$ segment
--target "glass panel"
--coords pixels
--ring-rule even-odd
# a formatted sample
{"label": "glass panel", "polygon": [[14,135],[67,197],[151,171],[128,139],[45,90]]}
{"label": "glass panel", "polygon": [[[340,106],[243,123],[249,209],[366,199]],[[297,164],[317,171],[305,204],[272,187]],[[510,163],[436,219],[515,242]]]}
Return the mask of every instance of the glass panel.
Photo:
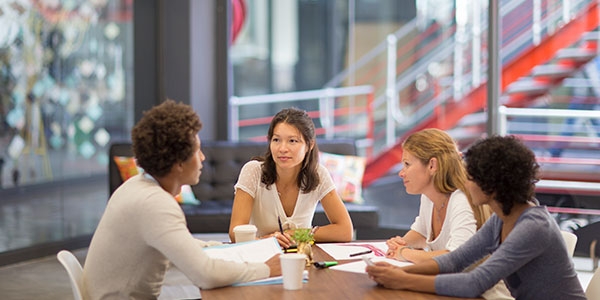
{"label": "glass panel", "polygon": [[[90,234],[94,231],[107,199],[106,179],[108,146],[112,140],[128,137],[132,116],[132,16],[132,0],[62,1],[17,1],[7,0],[0,2],[0,150],[0,190],[2,201],[13,202],[14,206],[4,208],[1,214],[0,251]],[[73,209],[83,205],[89,205],[89,211]]]}
{"label": "glass panel", "polygon": [[[283,107],[295,105],[310,112],[322,137],[353,137],[370,160],[363,182],[367,186],[377,179],[397,169],[401,141],[414,130],[435,127],[448,131],[463,149],[486,134],[488,41],[488,1],[444,0],[397,1],[377,0],[327,1],[323,0],[247,0],[248,8],[240,34],[231,47],[235,102],[230,108],[233,121],[230,139],[259,139],[264,136],[270,117]],[[557,1],[502,0],[499,4],[500,20],[500,58],[502,73],[499,103],[510,108],[555,109],[543,116],[517,115],[499,116],[503,125],[501,134],[518,134],[537,153],[545,179],[585,183],[585,187],[565,188],[549,191],[549,182],[539,182],[538,193],[561,194],[547,203],[557,205],[568,194],[568,202],[575,206],[600,208],[590,197],[600,195],[600,152],[598,148],[600,132],[598,113],[600,97],[598,51],[598,2],[589,0]],[[586,112],[579,116],[556,115],[559,108]]]}

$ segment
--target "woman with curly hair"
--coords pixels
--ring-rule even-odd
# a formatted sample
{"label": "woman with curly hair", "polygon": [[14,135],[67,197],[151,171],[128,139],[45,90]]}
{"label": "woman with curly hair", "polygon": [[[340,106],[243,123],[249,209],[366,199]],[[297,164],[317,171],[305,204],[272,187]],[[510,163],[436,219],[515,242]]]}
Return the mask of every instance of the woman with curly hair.
{"label": "woman with curly hair", "polygon": [[[503,137],[494,136],[475,143],[465,154],[465,159],[469,180],[467,187],[476,205],[488,204],[494,213],[476,234],[459,248],[451,252],[417,264],[401,268],[381,262],[366,269],[370,277],[379,284],[387,288],[412,290],[458,297],[478,297],[502,279],[515,299],[586,299],[558,226],[545,207],[540,205],[534,197],[535,184],[538,180],[539,166],[532,151],[516,138],[512,136]],[[483,259],[485,260],[465,272],[465,269]]]}
{"label": "woman with curly hair", "polygon": [[83,280],[85,299],[155,299],[159,296],[167,267],[171,263],[184,273],[197,287],[210,288],[275,276],[281,274],[278,256],[274,256],[265,263],[239,263],[209,258],[201,248],[207,244],[194,238],[187,228],[184,213],[174,197],[181,192],[181,186],[198,184],[204,158],[198,133],[202,125],[200,119],[190,106],[168,100],[146,112],[132,130],[133,150],[137,163],[145,171],[127,180],[112,195],[92,239],[84,265]]}
{"label": "woman with curly hair", "polygon": [[485,206],[476,206],[471,202],[469,194],[465,187],[467,177],[460,153],[455,142],[446,132],[434,128],[430,128],[413,133],[402,144],[403,151],[402,158],[403,167],[398,175],[403,179],[407,194],[421,194],[419,214],[416,218],[409,231],[402,237],[396,236],[387,241],[388,249],[386,256],[404,261],[418,262],[453,251],[475,234],[476,230],[480,228],[490,216],[489,208]]}
{"label": "woman with curly hair", "polygon": [[275,236],[283,248],[289,248],[294,242],[290,236],[296,228],[310,228],[317,204],[321,203],[329,221],[329,225],[313,228],[314,239],[318,242],[346,242],[352,240],[353,226],[349,214],[336,190],[328,170],[318,162],[318,149],[313,121],[305,111],[295,108],[286,108],[277,113],[271,121],[267,136],[269,144],[265,156],[255,158],[244,165],[235,186],[235,194],[229,231],[230,239],[235,242],[233,230],[237,225],[252,224],[258,228],[258,237],[263,238]]}

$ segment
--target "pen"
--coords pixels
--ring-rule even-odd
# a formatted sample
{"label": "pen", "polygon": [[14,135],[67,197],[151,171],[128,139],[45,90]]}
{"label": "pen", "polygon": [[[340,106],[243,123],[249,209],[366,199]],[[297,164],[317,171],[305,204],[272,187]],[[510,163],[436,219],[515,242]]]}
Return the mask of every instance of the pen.
{"label": "pen", "polygon": [[283,236],[284,232],[282,225],[281,219],[278,215],[278,223],[280,231],[280,232]]}
{"label": "pen", "polygon": [[314,262],[314,266],[318,268],[328,268],[328,267],[337,265],[339,263],[336,261],[324,261],[322,262]]}
{"label": "pen", "polygon": [[349,255],[351,257],[367,254],[374,252],[372,250],[368,250],[366,251],[355,253],[353,253]]}

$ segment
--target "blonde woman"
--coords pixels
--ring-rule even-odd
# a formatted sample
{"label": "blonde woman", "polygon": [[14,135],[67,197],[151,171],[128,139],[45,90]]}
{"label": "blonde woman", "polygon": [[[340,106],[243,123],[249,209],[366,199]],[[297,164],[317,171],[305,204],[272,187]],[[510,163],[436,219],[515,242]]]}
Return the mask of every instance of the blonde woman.
{"label": "blonde woman", "polygon": [[432,128],[416,132],[411,135],[403,142],[402,169],[398,175],[403,179],[407,194],[421,194],[421,201],[419,213],[409,231],[402,237],[396,236],[387,241],[388,248],[387,257],[413,262],[419,262],[454,250],[475,234],[476,230],[481,227],[490,215],[489,207],[480,207],[474,206],[465,187],[467,179],[461,156],[453,139],[445,132],[438,129]]}

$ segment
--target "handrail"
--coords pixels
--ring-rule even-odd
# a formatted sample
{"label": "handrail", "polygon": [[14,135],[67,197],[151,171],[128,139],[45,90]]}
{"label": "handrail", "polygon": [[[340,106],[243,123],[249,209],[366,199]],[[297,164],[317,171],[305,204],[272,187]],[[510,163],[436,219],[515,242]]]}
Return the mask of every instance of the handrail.
{"label": "handrail", "polygon": [[[600,119],[600,111],[584,110],[551,109],[531,108],[509,108],[502,105],[499,109],[499,134],[504,135],[508,134],[508,117],[546,117],[569,118],[591,118]],[[578,192],[592,193],[595,194],[600,193],[600,183],[596,182],[569,181],[561,180],[540,180],[536,185],[537,189],[557,191],[562,191],[566,190]],[[539,157],[537,162],[546,163],[563,163],[575,165],[596,165],[600,166],[600,159],[585,158],[571,159]],[[597,142],[597,138],[577,139],[584,142]]]}
{"label": "handrail", "polygon": [[536,187],[539,188],[553,189],[558,190],[558,189],[562,190],[585,191],[590,191],[600,193],[600,183],[588,182],[571,181],[557,180],[541,180],[536,183]]}
{"label": "handrail", "polygon": [[504,135],[508,133],[508,116],[520,116],[543,117],[553,117],[576,118],[591,118],[600,119],[600,111],[594,110],[579,110],[557,109],[524,108],[511,108],[504,106],[500,106],[498,110],[500,119],[499,134]]}

